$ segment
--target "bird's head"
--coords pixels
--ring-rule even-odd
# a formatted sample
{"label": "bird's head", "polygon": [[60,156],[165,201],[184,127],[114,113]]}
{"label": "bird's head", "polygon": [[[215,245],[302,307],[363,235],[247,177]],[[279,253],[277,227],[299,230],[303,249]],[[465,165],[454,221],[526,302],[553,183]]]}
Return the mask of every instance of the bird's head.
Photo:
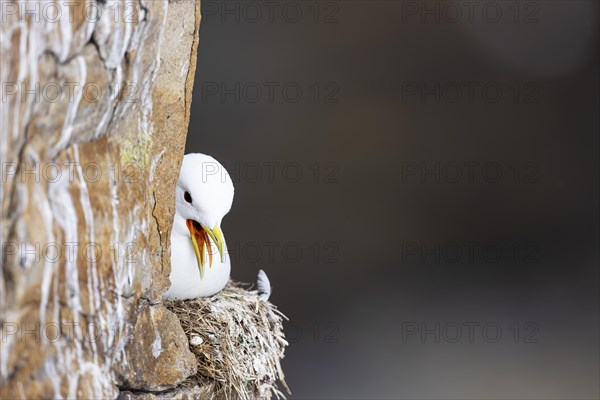
{"label": "bird's head", "polygon": [[202,276],[206,264],[212,267],[212,252],[210,241],[214,242],[218,250],[222,263],[226,258],[225,240],[220,227],[222,219],[231,209],[234,193],[233,183],[226,169],[216,160],[212,156],[197,153],[185,155],[183,161],[176,191],[176,221],[178,217],[185,223],[185,228],[178,227],[184,231],[187,227],[197,259],[199,268]]}

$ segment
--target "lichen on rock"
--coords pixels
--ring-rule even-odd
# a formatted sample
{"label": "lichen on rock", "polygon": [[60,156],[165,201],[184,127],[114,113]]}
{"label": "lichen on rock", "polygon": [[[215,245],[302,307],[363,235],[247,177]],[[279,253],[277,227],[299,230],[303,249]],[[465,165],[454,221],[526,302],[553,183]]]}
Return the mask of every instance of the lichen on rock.
{"label": "lichen on rock", "polygon": [[151,153],[152,141],[152,137],[148,133],[140,132],[136,138],[135,142],[129,139],[125,140],[120,149],[120,163],[124,166],[132,166],[137,170],[146,170],[148,166]]}

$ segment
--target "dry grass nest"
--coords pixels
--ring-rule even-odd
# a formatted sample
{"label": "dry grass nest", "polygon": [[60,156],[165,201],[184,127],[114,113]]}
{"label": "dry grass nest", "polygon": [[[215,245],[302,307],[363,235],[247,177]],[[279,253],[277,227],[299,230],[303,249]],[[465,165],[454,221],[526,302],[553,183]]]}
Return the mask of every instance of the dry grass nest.
{"label": "dry grass nest", "polygon": [[178,316],[189,341],[191,350],[196,356],[198,363],[197,374],[186,381],[183,385],[192,386],[209,387],[215,398],[234,399],[249,399],[278,397],[286,398],[277,385],[277,380],[290,395],[280,363],[287,345],[283,331],[283,319],[287,318],[270,302],[261,300],[256,291],[249,290],[249,286],[236,282],[229,282],[225,289],[213,297],[181,301],[165,301],[165,305]]}

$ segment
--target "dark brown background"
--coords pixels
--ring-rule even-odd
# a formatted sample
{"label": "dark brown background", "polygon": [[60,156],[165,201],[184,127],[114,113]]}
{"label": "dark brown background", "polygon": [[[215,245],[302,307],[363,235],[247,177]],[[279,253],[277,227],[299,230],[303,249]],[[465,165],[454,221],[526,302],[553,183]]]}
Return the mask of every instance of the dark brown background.
{"label": "dark brown background", "polygon": [[[253,282],[259,268],[265,268],[273,285],[272,299],[291,320],[287,330],[291,343],[283,364],[295,398],[599,398],[598,281],[598,7],[595,1],[478,2],[470,16],[464,3],[426,2],[380,1],[282,2],[270,17],[267,2],[204,1],[198,66],[187,151],[210,153],[237,174],[234,207],[222,225],[234,260],[232,277]],[[410,176],[410,167],[433,168],[439,163],[439,173]],[[415,85],[433,89],[424,99],[405,91]],[[441,251],[410,255],[413,245]],[[241,85],[237,93],[212,94],[224,88],[235,90],[236,81]],[[296,85],[303,89],[299,101],[292,102]],[[496,102],[491,99],[497,86],[503,90]],[[468,323],[475,323],[473,339],[469,339]],[[435,330],[439,333],[420,335],[422,328]],[[417,327],[420,333],[408,336],[409,327]],[[478,165],[471,180],[468,165]],[[291,22],[298,8],[302,13],[297,22]],[[463,16],[454,21],[457,4]],[[292,183],[298,167],[303,176]],[[467,84],[476,87],[470,99]],[[503,250],[495,262],[493,250]],[[274,165],[272,182],[267,165]],[[454,180],[458,165],[463,176]],[[269,99],[268,84],[276,88]],[[496,341],[495,327],[503,330]],[[463,334],[456,340],[456,325]],[[457,99],[456,86],[464,89]]]}

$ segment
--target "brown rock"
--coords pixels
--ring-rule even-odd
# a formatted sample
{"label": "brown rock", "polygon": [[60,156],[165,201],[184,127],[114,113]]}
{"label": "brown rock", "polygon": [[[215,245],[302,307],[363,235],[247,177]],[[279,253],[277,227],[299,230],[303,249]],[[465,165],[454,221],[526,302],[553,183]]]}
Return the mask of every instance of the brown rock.
{"label": "brown rock", "polygon": [[189,351],[187,338],[176,316],[161,305],[151,306],[144,307],[144,311],[139,316],[131,337],[125,345],[125,355],[124,362],[115,366],[116,375],[121,389],[127,389],[151,391],[161,391],[175,387],[186,377],[195,374],[197,363],[194,354]]}
{"label": "brown rock", "polygon": [[[174,386],[193,371],[189,350],[180,336],[176,319],[156,304],[168,284],[170,231],[174,210],[174,189],[184,149],[188,124],[200,18],[199,0],[140,1],[120,0],[114,4],[95,0],[79,0],[71,10],[71,2],[57,2],[62,16],[54,21],[47,19],[47,1],[28,2],[28,17],[22,8],[23,1],[3,1],[0,50],[0,80],[5,98],[0,105],[0,197],[2,257],[0,280],[0,398],[115,398],[118,394],[118,383],[151,390]],[[155,336],[163,338],[163,352],[155,359],[152,346],[140,346]],[[154,359],[165,371],[150,370]]]}

